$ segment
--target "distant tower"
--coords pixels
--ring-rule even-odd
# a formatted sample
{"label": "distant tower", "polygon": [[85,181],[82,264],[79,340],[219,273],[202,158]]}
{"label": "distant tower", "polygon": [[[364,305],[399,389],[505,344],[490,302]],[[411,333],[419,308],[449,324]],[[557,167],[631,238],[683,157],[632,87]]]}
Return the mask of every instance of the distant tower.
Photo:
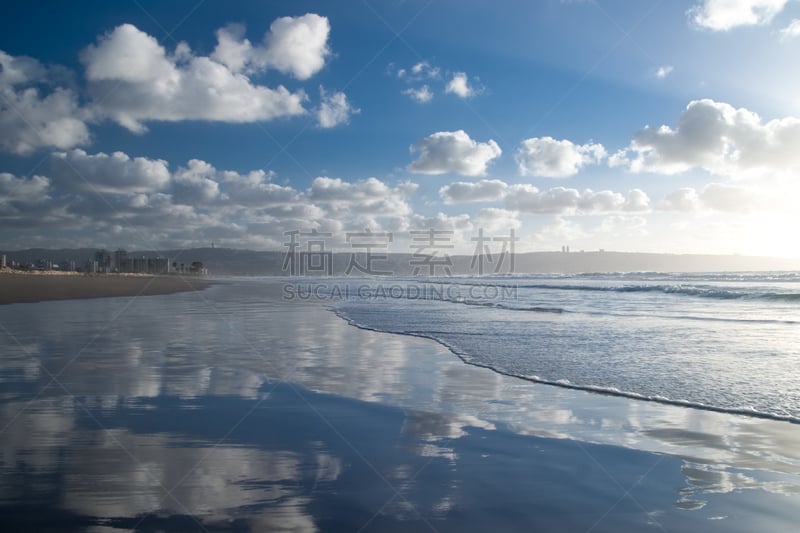
{"label": "distant tower", "polygon": [[212,241],[211,244],[211,249],[214,249],[214,241]]}

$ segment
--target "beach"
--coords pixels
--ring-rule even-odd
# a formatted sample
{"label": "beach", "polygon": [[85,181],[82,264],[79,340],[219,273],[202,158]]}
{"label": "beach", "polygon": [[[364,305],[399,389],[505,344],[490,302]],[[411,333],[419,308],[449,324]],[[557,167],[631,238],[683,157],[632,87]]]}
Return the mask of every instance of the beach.
{"label": "beach", "polygon": [[131,300],[121,313],[115,299],[56,301],[0,308],[6,354],[0,368],[0,425],[3,429],[3,474],[0,486],[0,523],[6,529],[116,530],[121,529],[351,531],[487,531],[622,531],[785,531],[797,523],[800,488],[800,435],[796,424],[635,400],[533,383],[466,363],[432,340],[354,328],[319,301],[287,300],[283,281],[227,279],[202,291]]}
{"label": "beach", "polygon": [[14,273],[7,271],[0,274],[0,304],[41,302],[40,301],[90,298],[155,295],[206,289],[210,283],[202,278],[175,275],[165,276],[103,274],[91,275],[56,273]]}

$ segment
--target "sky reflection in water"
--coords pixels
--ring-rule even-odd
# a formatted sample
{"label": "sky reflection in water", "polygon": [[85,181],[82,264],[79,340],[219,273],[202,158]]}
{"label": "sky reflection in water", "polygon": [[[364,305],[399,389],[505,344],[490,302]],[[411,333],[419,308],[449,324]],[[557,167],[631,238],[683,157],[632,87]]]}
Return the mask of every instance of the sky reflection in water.
{"label": "sky reflection in water", "polygon": [[[467,365],[431,341],[363,331],[350,326],[321,306],[279,301],[280,287],[255,280],[224,283],[199,294],[22,304],[0,307],[4,352],[0,365],[0,418],[2,462],[0,522],[84,528],[96,526],[313,530],[433,526],[436,530],[547,527],[607,529],[667,525],[687,529],[753,527],[768,517],[777,525],[792,523],[800,490],[800,438],[797,426],[538,386]],[[736,517],[744,501],[754,512]]]}

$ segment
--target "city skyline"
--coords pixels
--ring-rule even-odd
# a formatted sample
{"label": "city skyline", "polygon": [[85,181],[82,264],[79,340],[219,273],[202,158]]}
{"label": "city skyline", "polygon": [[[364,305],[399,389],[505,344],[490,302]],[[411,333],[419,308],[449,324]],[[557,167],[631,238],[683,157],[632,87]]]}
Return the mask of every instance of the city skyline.
{"label": "city skyline", "polygon": [[78,10],[66,5],[49,6],[46,20],[34,4],[12,5],[0,26],[0,245],[2,249],[114,246],[152,250],[204,246],[214,241],[225,247],[282,251],[292,231],[329,233],[331,250],[349,249],[348,232],[392,233],[396,252],[413,252],[413,232],[434,228],[452,233],[455,253],[472,253],[479,230],[495,236],[516,232],[518,251],[605,249],[632,252],[705,253],[800,257],[800,246],[789,233],[799,222],[792,202],[800,190],[794,178],[800,165],[800,104],[795,97],[800,78],[791,67],[800,45],[800,4],[779,0],[647,2],[554,1],[488,6],[445,1],[347,4],[308,2],[281,4],[203,2],[88,4]]}

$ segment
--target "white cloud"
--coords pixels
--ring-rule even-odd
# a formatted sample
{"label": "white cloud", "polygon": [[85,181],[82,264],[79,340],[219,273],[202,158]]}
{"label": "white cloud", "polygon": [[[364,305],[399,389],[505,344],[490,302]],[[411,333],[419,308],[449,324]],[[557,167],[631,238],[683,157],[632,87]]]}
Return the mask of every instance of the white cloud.
{"label": "white cloud", "polygon": [[258,208],[284,206],[288,208],[304,201],[301,197],[300,193],[290,186],[283,186],[270,182],[271,176],[262,170],[255,170],[245,174],[232,171],[218,171],[219,180],[222,184],[222,190],[230,198],[231,203],[242,206]]}
{"label": "white cloud", "polygon": [[622,210],[634,212],[639,212],[648,211],[650,207],[650,200],[647,194],[640,189],[633,189],[629,191]]}
{"label": "white cloud", "polygon": [[251,42],[244,37],[246,29],[243,25],[237,24],[231,24],[217,30],[216,34],[217,38],[217,45],[210,57],[215,61],[226,66],[233,72],[242,72],[250,63],[253,56],[253,50]]}
{"label": "white cloud", "polygon": [[793,19],[786,27],[780,30],[781,39],[785,40],[794,38],[800,36],[800,19]]}
{"label": "white cloud", "polygon": [[743,108],[736,109],[728,104],[706,99],[691,102],[681,115],[675,129],[665,125],[655,128],[647,126],[635,134],[629,146],[608,159],[610,166],[625,166],[634,172],[651,172],[674,174],[698,167],[720,175],[739,177],[762,174],[766,172],[780,173],[789,172],[800,167],[800,119],[796,117],[785,117],[764,123],[757,114]]}
{"label": "white cloud", "polygon": [[35,206],[50,199],[49,195],[50,185],[49,179],[43,176],[35,175],[28,178],[22,177],[17,177],[9,173],[0,172],[0,214],[5,216],[18,214],[20,210],[28,207]]}
{"label": "white cloud", "polygon": [[484,229],[488,231],[495,231],[513,229],[519,229],[523,223],[517,217],[517,212],[499,208],[482,208],[472,218],[473,226]]}
{"label": "white cloud", "polygon": [[[42,245],[118,245],[139,247],[190,246],[221,239],[226,246],[277,249],[285,240],[283,231],[312,228],[337,232],[331,245],[343,246],[344,231],[362,231],[366,227],[377,230],[408,231],[412,219],[416,221],[410,202],[417,186],[408,182],[389,185],[375,178],[356,181],[319,177],[306,192],[272,183],[273,174],[260,170],[242,173],[230,170],[220,170],[202,160],[191,160],[171,174],[165,161],[132,157],[120,152],[109,154],[88,154],[80,149],[52,154],[48,175],[26,178],[0,173],[0,216],[4,220],[0,232],[8,242],[34,243],[29,233],[21,242],[14,229],[52,227],[48,241],[34,241]],[[101,234],[113,235],[113,244],[93,241]],[[452,224],[468,222],[470,217],[444,217]]]}
{"label": "white cloud", "polygon": [[351,115],[360,113],[359,108],[354,108],[348,101],[346,95],[342,92],[337,92],[329,94],[320,86],[321,103],[317,111],[317,117],[318,125],[323,128],[332,128],[349,122]]}
{"label": "white cloud", "polygon": [[217,200],[220,196],[220,187],[216,177],[216,171],[213,166],[201,160],[191,159],[186,168],[179,168],[174,174],[172,180],[172,196],[174,201],[181,204],[191,205],[204,204]]}
{"label": "white cloud", "polygon": [[51,83],[53,70],[40,64],[37,60],[23,56],[15,57],[0,51],[0,146],[3,150],[21,155],[25,155],[43,147],[54,147],[60,149],[66,149],[89,143],[90,136],[86,122],[90,114],[80,107],[77,96],[72,89],[63,87],[54,87],[49,94],[42,94],[41,86]]}
{"label": "white cloud", "polygon": [[758,205],[758,200],[753,190],[743,187],[724,184],[713,183],[704,187],[699,196],[701,201],[709,208],[719,211],[738,213],[746,213],[757,209]]}
{"label": "white cloud", "polygon": [[524,176],[547,177],[564,177],[571,176],[577,173],[587,164],[598,163],[606,157],[606,152],[602,144],[589,143],[582,145],[577,145],[568,140],[557,140],[548,136],[537,138],[530,138],[523,141],[517,151],[516,158],[520,174]]}
{"label": "white cloud", "polygon": [[232,72],[251,71],[258,71],[272,68],[291,75],[300,80],[308,79],[324,67],[326,58],[331,54],[327,43],[330,31],[330,24],[326,17],[310,13],[299,17],[284,17],[274,20],[264,38],[264,45],[254,47],[249,40],[244,37],[244,28],[239,25],[230,25],[217,31],[218,44],[210,58],[228,67]]}
{"label": "white cloud", "polygon": [[411,73],[417,76],[422,76],[430,78],[438,77],[439,73],[439,69],[430,65],[427,61],[423,61],[416,64],[410,69]]}
{"label": "white cloud", "polygon": [[410,171],[426,174],[442,174],[452,172],[468,176],[480,176],[485,175],[489,162],[501,155],[502,151],[494,140],[483,143],[474,141],[462,130],[450,132],[446,131],[435,133],[419,141],[411,147],[412,153],[417,152],[421,155],[407,167]]}
{"label": "white cloud", "polygon": [[272,175],[262,170],[255,170],[245,174],[228,170],[219,170],[205,161],[194,159],[189,161],[188,166],[180,168],[173,174],[172,185],[172,195],[176,202],[192,205],[199,205],[213,203],[219,206],[245,207],[249,209],[274,210],[279,207],[276,212],[280,214],[296,212],[298,204],[304,202],[300,193],[291,187],[278,185],[270,182]]}
{"label": "white cloud", "polygon": [[427,61],[421,61],[408,68],[400,68],[395,70],[395,64],[389,64],[389,74],[394,74],[398,78],[406,81],[410,83],[426,80],[432,80],[440,78],[440,68],[433,66]]}
{"label": "white cloud", "polygon": [[138,132],[146,130],[143,122],[151,120],[177,121],[182,120],[209,120],[229,122],[253,122],[306,113],[302,103],[306,97],[302,91],[291,93],[283,85],[274,89],[252,84],[247,76],[207,57],[194,56],[184,43],[179,44],[172,56],[152,37],[129,24],[124,24],[101,37],[96,45],[89,46],[82,54],[90,91],[95,96],[97,109],[128,129]]}
{"label": "white cloud", "polygon": [[440,68],[432,65],[427,61],[421,61],[408,68],[397,68],[393,63],[388,66],[388,74],[396,77],[410,86],[401,92],[416,102],[423,103],[430,102],[434,96],[434,91],[431,87],[435,85],[437,90],[442,90],[446,93],[455,95],[462,98],[470,98],[482,92],[483,88],[472,85],[469,78],[465,72],[458,71],[448,75],[449,80],[443,79]]}
{"label": "white cloud", "polygon": [[330,53],[327,44],[330,26],[327,18],[314,14],[307,14],[300,17],[282,17],[273,22],[266,37],[266,47],[263,60],[267,66],[271,66],[283,72],[290,73],[300,80],[307,79],[321,69],[324,65],[325,59]]}
{"label": "white cloud", "polygon": [[50,177],[62,187],[69,190],[93,193],[144,193],[160,191],[168,185],[171,177],[166,161],[139,157],[133,158],[122,152],[115,152],[109,155],[101,152],[91,155],[80,149],[75,149],[68,152],[57,152],[52,154],[50,160]]}
{"label": "white cloud", "polygon": [[685,212],[692,212],[698,210],[700,205],[700,199],[695,189],[690,187],[684,187],[676,190],[667,195],[659,207],[663,210]]}
{"label": "white cloud", "polygon": [[781,200],[777,198],[768,199],[764,192],[750,187],[717,183],[710,183],[698,192],[695,188],[680,188],[669,194],[658,208],[666,211],[695,212],[706,210],[745,214],[759,210],[775,212],[781,210]]}
{"label": "white cloud", "polygon": [[674,69],[674,67],[670,65],[663,65],[658,68],[655,73],[655,77],[659,79],[663,79],[670,75]]}
{"label": "white cloud", "polygon": [[505,196],[508,186],[505,182],[496,179],[490,180],[485,179],[475,182],[454,182],[444,186],[439,189],[439,194],[446,204],[450,204],[474,202],[484,202],[500,200]]}
{"label": "white cloud", "polygon": [[415,184],[406,182],[394,187],[388,185],[374,177],[359,181],[347,182],[339,178],[316,177],[307,193],[308,198],[323,208],[329,215],[338,217],[356,215],[383,216],[390,216],[407,215],[411,213],[411,208],[407,201],[417,188]]}
{"label": "white cloud", "polygon": [[752,25],[762,25],[769,24],[776,15],[781,12],[788,0],[704,0],[702,4],[692,7],[687,13],[693,23],[699,27],[717,31],[726,31],[739,26]]}
{"label": "white cloud", "polygon": [[35,59],[25,56],[12,56],[0,50],[0,83],[0,87],[8,87],[42,81],[47,77],[47,68]]}
{"label": "white cloud", "polygon": [[409,88],[401,92],[411,98],[411,99],[421,103],[426,103],[432,100],[435,94],[429,89],[428,85],[424,85],[417,89]]}
{"label": "white cloud", "polygon": [[581,191],[572,188],[556,187],[545,190],[541,190],[529,184],[510,185],[505,200],[506,207],[516,211],[539,214],[588,214],[634,212],[643,212],[649,210],[649,198],[643,191],[636,189],[630,190],[627,196],[607,190],[601,191],[595,191],[588,189]]}
{"label": "white cloud", "polygon": [[445,88],[446,93],[453,94],[462,98],[468,98],[474,96],[476,93],[476,89],[469,84],[468,78],[465,72],[456,72],[447,84]]}

